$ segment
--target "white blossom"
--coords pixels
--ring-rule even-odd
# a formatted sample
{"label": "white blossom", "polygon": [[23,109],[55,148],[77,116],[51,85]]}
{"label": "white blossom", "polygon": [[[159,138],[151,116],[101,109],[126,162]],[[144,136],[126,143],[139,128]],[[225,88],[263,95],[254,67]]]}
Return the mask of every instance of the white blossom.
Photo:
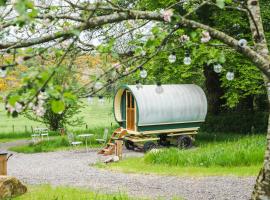
{"label": "white blossom", "polygon": [[208,31],[203,31],[202,34],[201,42],[204,43],[206,43],[210,41],[211,39],[211,37]]}
{"label": "white blossom", "polygon": [[15,110],[19,113],[23,111],[23,105],[17,102],[15,104]]}
{"label": "white blossom", "polygon": [[40,92],[37,98],[39,99],[37,100],[44,100],[48,98],[47,93],[45,92]]}
{"label": "white blossom", "polygon": [[35,114],[40,117],[43,117],[46,111],[44,107],[38,106],[37,106],[35,110]]}
{"label": "white blossom", "polygon": [[182,35],[179,39],[180,42],[183,43],[184,43],[190,40],[190,37],[187,35]]}
{"label": "white blossom", "polygon": [[31,109],[35,106],[34,105],[31,101],[28,105],[28,108]]}

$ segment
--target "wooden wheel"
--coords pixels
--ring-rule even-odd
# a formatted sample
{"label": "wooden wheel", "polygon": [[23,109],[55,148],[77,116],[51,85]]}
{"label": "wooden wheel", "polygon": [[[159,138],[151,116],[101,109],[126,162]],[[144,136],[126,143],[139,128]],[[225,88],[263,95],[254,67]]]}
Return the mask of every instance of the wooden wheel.
{"label": "wooden wheel", "polygon": [[187,135],[182,135],[183,136],[179,136],[177,139],[177,147],[181,149],[185,149],[190,148],[193,146],[193,141],[191,137]]}
{"label": "wooden wheel", "polygon": [[128,140],[125,140],[124,142],[126,149],[130,150],[134,150],[135,146],[134,143]]}

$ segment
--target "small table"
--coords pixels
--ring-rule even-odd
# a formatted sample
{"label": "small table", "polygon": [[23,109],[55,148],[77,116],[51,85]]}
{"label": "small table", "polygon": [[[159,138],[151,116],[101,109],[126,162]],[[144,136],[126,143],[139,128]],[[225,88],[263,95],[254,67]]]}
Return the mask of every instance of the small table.
{"label": "small table", "polygon": [[[85,139],[86,146],[86,150],[88,153],[88,149],[87,138],[88,138],[92,137],[94,134],[81,134],[77,136]],[[90,141],[90,147],[91,145],[91,139]]]}

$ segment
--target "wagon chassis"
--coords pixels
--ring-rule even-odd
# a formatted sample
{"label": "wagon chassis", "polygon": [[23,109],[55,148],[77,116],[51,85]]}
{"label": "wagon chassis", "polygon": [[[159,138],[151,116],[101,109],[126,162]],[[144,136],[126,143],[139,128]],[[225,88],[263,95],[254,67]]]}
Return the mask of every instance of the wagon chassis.
{"label": "wagon chassis", "polygon": [[154,148],[166,147],[171,146],[176,146],[182,149],[185,148],[190,148],[198,131],[198,127],[194,128],[189,128],[175,129],[160,131],[159,130],[155,131],[149,131],[139,132],[127,130],[127,134],[124,138],[125,145],[127,149],[131,150],[140,149],[138,150],[148,151]]}

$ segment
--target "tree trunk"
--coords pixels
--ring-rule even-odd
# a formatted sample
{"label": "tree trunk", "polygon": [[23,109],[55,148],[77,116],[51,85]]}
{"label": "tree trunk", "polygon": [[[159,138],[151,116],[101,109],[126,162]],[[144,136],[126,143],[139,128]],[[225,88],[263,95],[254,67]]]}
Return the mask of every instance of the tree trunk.
{"label": "tree trunk", "polygon": [[[262,55],[264,57],[269,60],[269,52],[266,39],[265,38],[261,16],[259,2],[258,0],[249,0],[247,1],[247,5],[249,16],[250,26],[255,47],[256,51]],[[270,114],[268,119],[267,140],[267,144],[263,166],[257,178],[252,195],[252,200],[270,200]],[[270,106],[270,81],[267,77],[263,75],[264,79],[265,86],[267,91],[268,103]]]}
{"label": "tree trunk", "polygon": [[220,113],[221,109],[221,106],[226,103],[225,102],[224,99],[220,98],[224,95],[224,91],[221,87],[221,83],[219,75],[213,71],[213,68],[206,65],[204,67],[205,84],[207,93],[208,100],[208,104],[209,110],[208,108],[208,113],[216,115]]}

